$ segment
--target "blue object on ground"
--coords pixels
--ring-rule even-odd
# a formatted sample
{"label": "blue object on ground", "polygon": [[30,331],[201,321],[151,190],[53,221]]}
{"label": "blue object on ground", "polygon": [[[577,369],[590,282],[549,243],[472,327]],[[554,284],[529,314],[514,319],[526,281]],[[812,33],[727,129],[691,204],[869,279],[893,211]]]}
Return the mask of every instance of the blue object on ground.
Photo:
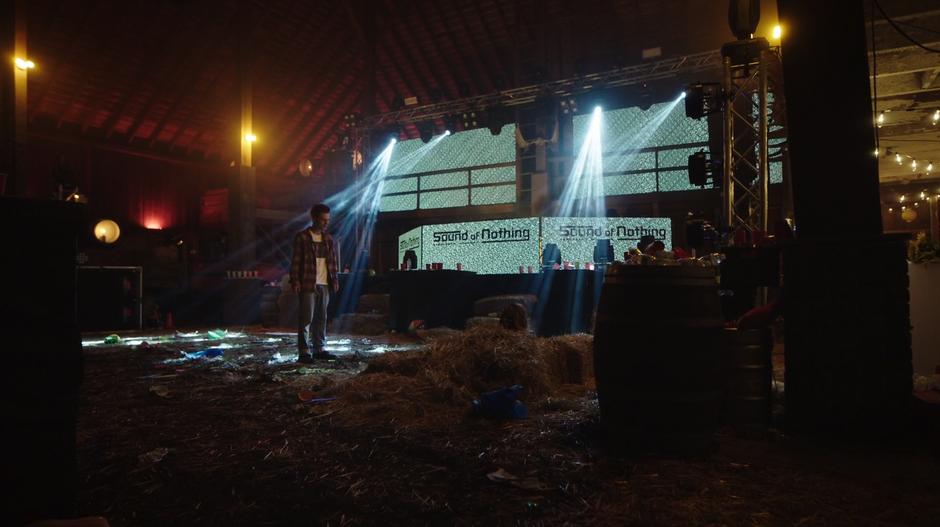
{"label": "blue object on ground", "polygon": [[224,352],[222,348],[209,348],[209,349],[192,352],[184,352],[185,357],[191,360],[195,359],[204,358],[213,358],[217,357],[222,356]]}
{"label": "blue object on ground", "polygon": [[526,407],[518,398],[519,394],[523,388],[520,384],[481,394],[479,398],[474,400],[472,404],[474,413],[483,417],[499,419],[523,419],[528,417],[528,411]]}

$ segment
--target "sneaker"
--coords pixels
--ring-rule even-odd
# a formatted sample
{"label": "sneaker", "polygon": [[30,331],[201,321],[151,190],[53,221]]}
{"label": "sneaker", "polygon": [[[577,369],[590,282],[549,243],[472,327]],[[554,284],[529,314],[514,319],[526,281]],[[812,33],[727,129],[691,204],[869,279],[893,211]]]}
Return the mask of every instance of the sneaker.
{"label": "sneaker", "polygon": [[314,358],[311,354],[307,353],[301,353],[298,357],[297,362],[305,364],[310,364],[314,362]]}

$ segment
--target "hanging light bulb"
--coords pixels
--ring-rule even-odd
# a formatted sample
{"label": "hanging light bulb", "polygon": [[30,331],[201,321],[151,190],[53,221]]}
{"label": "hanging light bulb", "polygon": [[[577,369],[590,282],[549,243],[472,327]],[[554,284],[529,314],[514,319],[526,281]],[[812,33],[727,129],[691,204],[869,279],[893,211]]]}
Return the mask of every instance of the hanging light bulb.
{"label": "hanging light bulb", "polygon": [[880,128],[883,126],[885,120],[885,116],[884,112],[880,112],[876,119],[877,127]]}
{"label": "hanging light bulb", "polygon": [[920,198],[923,199],[925,198],[925,193],[923,190],[920,194]]}
{"label": "hanging light bulb", "polygon": [[916,159],[912,159],[911,163],[911,167],[912,171],[916,171],[917,169],[917,163]]}
{"label": "hanging light bulb", "polygon": [[904,195],[901,195],[899,199],[899,200],[902,204],[905,200],[906,199]]}
{"label": "hanging light bulb", "polygon": [[874,151],[874,157],[878,158],[880,155],[879,149],[877,148],[875,148]]}
{"label": "hanging light bulb", "polygon": [[940,120],[940,109],[936,109],[931,118],[932,122],[933,125],[937,125]]}
{"label": "hanging light bulb", "polygon": [[898,165],[902,165],[904,163],[900,154],[895,154],[895,159]]}
{"label": "hanging light bulb", "polygon": [[932,172],[933,168],[932,162],[928,162],[928,164],[926,168],[926,172],[929,174]]}

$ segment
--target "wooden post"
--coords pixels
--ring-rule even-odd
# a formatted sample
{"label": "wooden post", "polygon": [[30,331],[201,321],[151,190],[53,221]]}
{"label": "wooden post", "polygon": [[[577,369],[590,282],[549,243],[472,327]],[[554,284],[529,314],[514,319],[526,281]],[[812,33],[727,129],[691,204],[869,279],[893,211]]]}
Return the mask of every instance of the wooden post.
{"label": "wooden post", "polygon": [[866,50],[864,13],[862,2],[820,2],[813,0],[777,0],[786,32],[781,45],[788,117],[793,199],[797,241],[784,250],[784,316],[786,324],[786,418],[790,428],[812,433],[826,433],[861,440],[885,438],[905,429],[912,390],[911,338],[905,239],[882,235],[877,160],[870,154],[874,149],[874,127]]}

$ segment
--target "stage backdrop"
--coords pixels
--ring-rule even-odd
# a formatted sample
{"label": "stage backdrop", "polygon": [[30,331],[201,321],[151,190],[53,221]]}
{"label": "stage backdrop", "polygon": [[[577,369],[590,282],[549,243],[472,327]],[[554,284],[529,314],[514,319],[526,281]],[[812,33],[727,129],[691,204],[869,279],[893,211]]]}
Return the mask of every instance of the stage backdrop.
{"label": "stage backdrop", "polygon": [[555,243],[560,249],[562,259],[574,262],[593,262],[593,249],[597,239],[609,238],[614,245],[616,259],[621,260],[625,251],[635,246],[642,235],[652,235],[663,241],[667,249],[671,249],[672,232],[670,218],[584,218],[530,217],[514,219],[429,225],[410,230],[399,237],[399,264],[408,248],[416,251],[420,268],[427,263],[442,262],[447,269],[455,269],[457,263],[462,263],[463,269],[483,274],[517,273],[520,266],[539,268],[540,250],[546,243]]}
{"label": "stage backdrop", "polygon": [[574,262],[593,262],[593,252],[597,239],[610,239],[614,247],[615,258],[622,261],[624,253],[631,248],[635,248],[641,236],[650,235],[663,242],[667,250],[671,250],[672,235],[670,218],[634,218],[612,217],[589,218],[579,217],[542,217],[541,222],[541,233],[542,245],[553,243],[559,247],[562,259]]}

